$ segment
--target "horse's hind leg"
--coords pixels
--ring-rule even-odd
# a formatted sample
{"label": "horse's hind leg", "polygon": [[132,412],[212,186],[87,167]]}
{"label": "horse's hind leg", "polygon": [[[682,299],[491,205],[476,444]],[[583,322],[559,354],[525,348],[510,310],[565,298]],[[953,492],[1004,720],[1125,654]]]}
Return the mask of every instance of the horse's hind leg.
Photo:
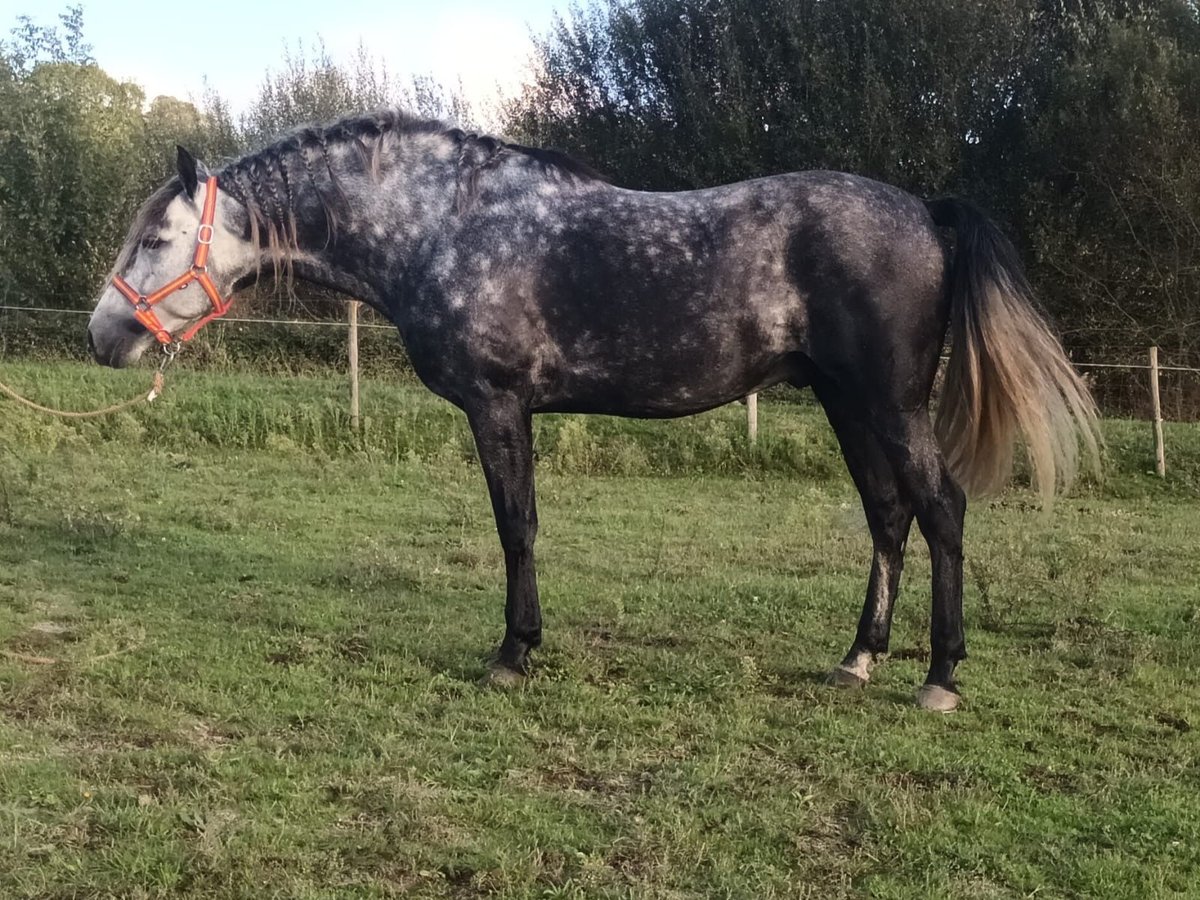
{"label": "horse's hind leg", "polygon": [[960,698],[954,680],[955,665],[966,656],[962,609],[962,539],[966,502],[964,492],[950,475],[937,443],[927,409],[912,410],[874,410],[871,419],[871,427],[891,464],[901,490],[910,500],[919,526],[930,549],[932,569],[931,660],[927,679],[917,695],[918,704],[927,709],[950,711],[957,707]]}
{"label": "horse's hind leg", "polygon": [[898,592],[906,543],[913,517],[912,507],[900,489],[891,464],[861,411],[853,409],[837,390],[827,385],[815,385],[816,393],[837,436],[850,474],[860,494],[873,545],[873,555],[866,597],[854,642],[843,660],[830,674],[829,682],[843,686],[861,686],[867,682],[872,667],[887,655],[893,610]]}

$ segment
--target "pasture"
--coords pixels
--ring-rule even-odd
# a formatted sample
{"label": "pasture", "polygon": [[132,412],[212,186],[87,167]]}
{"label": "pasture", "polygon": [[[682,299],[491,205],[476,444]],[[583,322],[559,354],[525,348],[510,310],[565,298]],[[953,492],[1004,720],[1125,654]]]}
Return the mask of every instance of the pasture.
{"label": "pasture", "polygon": [[[858,501],[820,411],[797,396],[764,400],[760,446],[746,446],[739,406],[672,423],[550,417],[538,420],[541,576],[547,635],[526,688],[507,693],[475,687],[503,627],[503,559],[463,418],[412,383],[367,384],[362,438],[349,434],[340,380],[174,372],[162,402],[97,424],[60,424],[0,405],[0,896],[13,897],[932,897],[1200,897],[1200,575],[1200,428],[1169,425],[1170,479],[1155,479],[1147,425],[1109,421],[1106,482],[1083,485],[1046,515],[1022,488],[968,510],[966,602],[969,657],[960,670],[965,707],[950,717],[919,711],[911,701],[928,665],[929,567],[924,541],[912,539],[889,659],[863,692],[836,692],[822,678],[846,650],[861,606],[871,545]],[[35,363],[5,366],[4,379],[45,401],[78,407],[132,395],[147,374]]]}

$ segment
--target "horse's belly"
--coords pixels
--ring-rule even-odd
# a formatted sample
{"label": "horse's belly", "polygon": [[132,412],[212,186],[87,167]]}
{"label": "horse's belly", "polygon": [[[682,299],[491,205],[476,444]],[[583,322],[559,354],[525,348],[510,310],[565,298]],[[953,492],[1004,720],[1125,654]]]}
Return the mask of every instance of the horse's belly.
{"label": "horse's belly", "polygon": [[640,355],[598,363],[571,365],[547,371],[544,378],[535,379],[535,409],[550,412],[582,412],[643,417],[677,417],[701,412],[727,403],[769,386],[794,377],[795,364],[788,354],[763,355],[753,359],[727,360],[723,366],[720,359],[703,353],[691,356],[674,352],[660,356]]}

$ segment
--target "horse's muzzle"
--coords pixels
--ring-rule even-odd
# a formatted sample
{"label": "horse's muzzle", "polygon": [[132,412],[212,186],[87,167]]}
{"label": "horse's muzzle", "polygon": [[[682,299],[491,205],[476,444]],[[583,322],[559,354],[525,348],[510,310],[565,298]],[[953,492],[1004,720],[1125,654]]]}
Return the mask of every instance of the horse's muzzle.
{"label": "horse's muzzle", "polygon": [[132,323],[115,328],[102,324],[98,334],[95,325],[89,325],[87,332],[87,343],[89,352],[94,360],[99,364],[113,368],[123,368],[140,357],[147,331],[140,324]]}

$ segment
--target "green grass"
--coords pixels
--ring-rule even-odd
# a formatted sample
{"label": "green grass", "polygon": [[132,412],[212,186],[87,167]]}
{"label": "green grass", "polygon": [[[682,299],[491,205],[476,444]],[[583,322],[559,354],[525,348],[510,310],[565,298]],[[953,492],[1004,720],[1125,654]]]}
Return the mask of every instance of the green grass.
{"label": "green grass", "polygon": [[[871,542],[820,412],[782,396],[764,403],[760,449],[744,446],[739,407],[676,423],[552,417],[539,423],[540,568],[548,635],[533,679],[518,693],[482,691],[473,684],[502,628],[502,563],[481,478],[460,415],[411,384],[367,384],[365,437],[348,438],[339,382],[176,373],[161,404],[97,424],[57,424],[0,404],[0,897],[1018,897],[1160,897],[1200,895],[1200,691],[1200,590],[1196,567],[1200,434],[1194,425],[1170,429],[1168,482],[1156,480],[1144,424],[1109,423],[1109,474],[1043,515],[1020,489],[968,513],[966,602],[970,656],[961,669],[966,708],[949,718],[919,712],[910,701],[927,661],[928,555],[914,539],[888,661],[864,692],[838,693],[820,681],[848,644],[861,602]],[[133,394],[147,373],[5,364],[0,377],[42,399],[82,408]]]}

